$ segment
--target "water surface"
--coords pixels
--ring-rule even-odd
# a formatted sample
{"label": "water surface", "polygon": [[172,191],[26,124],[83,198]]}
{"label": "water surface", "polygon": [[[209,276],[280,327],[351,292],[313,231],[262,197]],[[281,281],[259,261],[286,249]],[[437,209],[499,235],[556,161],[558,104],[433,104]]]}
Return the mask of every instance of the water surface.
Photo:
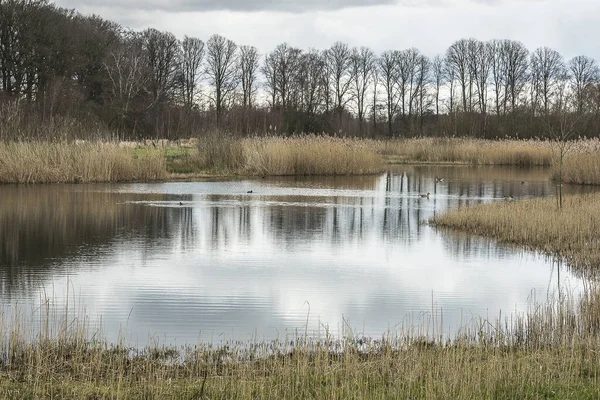
{"label": "water surface", "polygon": [[[354,177],[259,178],[210,182],[86,185],[0,186],[0,295],[5,310],[18,305],[39,305],[42,297],[50,297],[55,308],[74,307],[101,321],[109,340],[115,340],[122,331],[130,342],[141,346],[152,340],[176,344],[235,339],[268,340],[306,332],[340,334],[344,329],[371,336],[380,336],[387,331],[429,320],[432,308],[444,318],[436,321],[448,334],[475,318],[526,310],[532,299],[543,300],[561,287],[577,293],[583,284],[568,270],[558,272],[552,261],[536,254],[468,235],[437,231],[425,223],[435,214],[466,204],[504,200],[505,195],[519,198],[552,195],[556,190],[545,169],[462,167],[401,167],[380,176]],[[591,188],[567,187],[567,191],[587,191]],[[443,182],[436,183],[435,176],[444,176]],[[419,196],[430,191],[430,199]]]}

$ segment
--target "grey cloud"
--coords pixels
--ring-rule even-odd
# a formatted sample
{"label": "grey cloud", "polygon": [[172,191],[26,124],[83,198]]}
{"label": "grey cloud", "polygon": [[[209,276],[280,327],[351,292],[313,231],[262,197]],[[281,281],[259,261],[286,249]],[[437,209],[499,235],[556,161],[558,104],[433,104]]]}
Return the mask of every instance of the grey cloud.
{"label": "grey cloud", "polygon": [[77,9],[82,7],[117,7],[122,9],[139,10],[157,10],[173,12],[235,11],[247,12],[258,11],[276,11],[296,13],[324,10],[337,10],[346,8],[396,4],[415,5],[422,3],[417,0],[299,0],[171,0],[152,0],[148,1],[136,0],[123,1],[119,0],[86,0],[82,1],[68,0],[63,0],[57,2],[64,6]]}

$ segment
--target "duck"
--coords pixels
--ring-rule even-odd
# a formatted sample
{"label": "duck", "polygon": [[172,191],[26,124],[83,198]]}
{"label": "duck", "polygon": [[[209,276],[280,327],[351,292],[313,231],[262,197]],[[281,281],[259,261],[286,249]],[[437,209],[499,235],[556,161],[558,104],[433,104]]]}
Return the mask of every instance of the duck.
{"label": "duck", "polygon": [[421,199],[422,198],[426,198],[429,199],[431,195],[429,192],[426,194],[420,194]]}
{"label": "duck", "polygon": [[180,200],[179,205],[182,206],[183,206],[183,204]]}
{"label": "duck", "polygon": [[252,194],[253,192],[254,191],[250,190],[246,192],[249,194]]}

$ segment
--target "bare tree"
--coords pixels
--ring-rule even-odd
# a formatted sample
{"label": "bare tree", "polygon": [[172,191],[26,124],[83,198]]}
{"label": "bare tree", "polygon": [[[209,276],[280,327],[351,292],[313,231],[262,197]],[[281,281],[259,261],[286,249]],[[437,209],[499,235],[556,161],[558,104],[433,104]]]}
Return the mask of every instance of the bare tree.
{"label": "bare tree", "polygon": [[590,86],[600,81],[600,69],[596,61],[590,57],[582,56],[578,56],[569,61],[568,67],[570,74],[569,74],[571,90],[574,92],[577,110],[580,114],[584,108],[585,92]]}
{"label": "bare tree", "polygon": [[184,106],[190,110],[194,105],[196,101],[197,89],[201,74],[201,69],[204,56],[205,48],[204,42],[196,38],[185,36],[182,45],[182,59],[180,64],[181,68],[182,90]]}
{"label": "bare tree", "polygon": [[510,99],[511,110],[513,114],[516,110],[520,95],[524,87],[528,83],[529,75],[529,64],[528,60],[529,52],[522,43],[515,41],[505,40],[502,47],[503,55],[506,68],[505,91],[505,102]]}
{"label": "bare tree", "polygon": [[275,89],[281,101],[282,106],[284,110],[287,110],[293,98],[292,91],[295,82],[299,58],[302,50],[289,46],[286,42],[277,46],[272,55],[274,66],[274,77]]}
{"label": "bare tree", "polygon": [[[403,117],[404,115],[404,107],[405,101],[408,105],[408,115],[410,118],[413,114],[415,99],[419,90],[418,79],[420,72],[421,63],[424,58],[417,49],[413,48],[401,52],[401,59],[400,64],[401,68],[402,80],[407,83],[406,90],[402,90],[405,97],[403,100]],[[405,75],[406,80],[402,79]]]}
{"label": "bare tree", "polygon": [[386,93],[386,101],[385,103],[387,111],[388,134],[391,138],[393,135],[392,124],[398,108],[399,102],[399,94],[397,90],[398,74],[399,76],[398,67],[399,52],[395,51],[386,51],[377,59],[378,67],[380,74],[381,83]]}
{"label": "bare tree", "polygon": [[374,61],[374,66],[372,70],[372,83],[373,81],[372,88],[373,92],[372,93],[372,111],[371,109],[372,114],[373,132],[375,134],[377,130],[377,125],[378,103],[379,99],[378,98],[378,89],[380,81],[379,77],[380,75],[380,70],[378,65],[378,61],[377,57]]}
{"label": "bare tree", "polygon": [[565,67],[562,56],[556,51],[546,47],[535,49],[531,56],[531,76],[532,80],[531,84],[534,91],[534,99],[540,99],[543,105],[544,115],[547,115],[551,106],[552,97],[559,95],[556,91],[559,81],[563,80],[565,73]]}
{"label": "bare tree", "polygon": [[479,110],[485,117],[487,113],[487,97],[490,73],[492,66],[492,49],[490,45],[479,41],[474,41],[474,56],[472,72],[475,83],[477,95],[477,102],[479,106]]}
{"label": "bare tree", "polygon": [[574,110],[571,106],[573,102],[571,101],[572,95],[565,93],[566,84],[559,87],[559,97],[564,99],[553,108],[551,113],[546,114],[546,130],[553,143],[553,148],[556,154],[558,161],[558,176],[559,180],[558,185],[558,207],[562,209],[563,203],[563,173],[564,159],[572,149],[576,142],[573,140],[578,134],[582,125],[582,121],[585,117],[584,113],[576,112],[576,100]]}
{"label": "bare tree", "polygon": [[155,104],[165,100],[173,94],[176,87],[176,74],[179,68],[180,52],[179,42],[174,35],[168,32],[161,32],[155,29],[148,29],[142,33],[144,49],[146,54],[149,71],[151,72],[150,92],[153,97],[153,103]]}
{"label": "bare tree", "polygon": [[206,74],[209,78],[211,84],[214,88],[214,95],[212,99],[216,110],[217,124],[221,123],[224,110],[238,84],[238,77],[236,69],[237,61],[237,46],[234,42],[219,35],[212,35],[207,44],[207,49]]}
{"label": "bare tree", "polygon": [[299,62],[300,68],[299,83],[301,88],[302,110],[310,117],[314,116],[319,108],[323,98],[323,80],[325,61],[320,51],[312,49],[301,55]]}
{"label": "bare tree", "polygon": [[462,95],[463,112],[467,112],[470,111],[468,105],[470,94],[467,93],[470,83],[469,52],[469,40],[465,39],[461,39],[450,46],[446,53],[446,58],[447,68],[451,70],[453,74],[457,79],[461,87]]}
{"label": "bare tree", "polygon": [[439,108],[440,92],[441,88],[445,81],[446,76],[444,72],[444,59],[441,55],[436,55],[433,60],[431,67],[432,68],[433,80],[435,87],[435,100],[436,116],[439,116]]}
{"label": "bare tree", "polygon": [[373,70],[375,66],[375,54],[369,48],[361,47],[360,49],[354,48],[352,52],[351,61],[351,66],[352,70],[351,74],[353,78],[352,89],[354,93],[353,97],[355,100],[361,133],[366,109],[366,94],[368,89],[371,84],[373,77]]}
{"label": "bare tree", "polygon": [[258,78],[257,74],[259,69],[259,54],[257,48],[252,46],[241,46],[240,49],[239,65],[238,67],[240,76],[239,78],[242,88],[243,104],[244,108],[248,108],[252,107],[254,98],[256,94],[257,88],[256,82]]}
{"label": "bare tree", "polygon": [[446,60],[444,63],[444,70],[445,82],[447,83],[449,92],[448,99],[448,110],[450,114],[454,114],[456,112],[456,108],[454,103],[456,87],[456,69],[452,66]]}
{"label": "bare tree", "polygon": [[276,71],[276,60],[273,53],[269,53],[271,54],[266,55],[262,66],[261,71],[265,79],[263,87],[269,96],[267,102],[270,103],[271,111],[274,111],[277,101],[277,94]]}
{"label": "bare tree", "polygon": [[413,86],[413,94],[412,96],[414,104],[413,108],[416,112],[419,123],[419,129],[422,134],[424,118],[424,116],[430,105],[428,98],[427,88],[430,81],[431,63],[428,58],[423,55],[418,55],[417,72],[414,79]]}
{"label": "bare tree", "polygon": [[327,52],[327,58],[331,80],[330,81],[334,88],[334,107],[338,113],[340,120],[341,127],[342,115],[346,105],[352,99],[348,96],[352,81],[352,53],[348,45],[340,42],[335,42]]}
{"label": "bare tree", "polygon": [[109,85],[107,90],[108,94],[109,105],[115,108],[118,131],[120,135],[125,127],[125,122],[130,112],[133,100],[144,91],[143,90],[152,79],[147,63],[143,49],[142,39],[134,33],[128,32],[127,37],[119,47],[110,52],[104,63],[104,67],[108,77]]}
{"label": "bare tree", "polygon": [[502,40],[493,40],[488,43],[488,48],[490,58],[491,66],[492,85],[493,85],[495,99],[494,100],[495,111],[497,116],[503,115],[502,112],[507,110],[501,106],[505,103],[506,94],[504,90],[506,86],[506,58],[504,57],[503,44]]}

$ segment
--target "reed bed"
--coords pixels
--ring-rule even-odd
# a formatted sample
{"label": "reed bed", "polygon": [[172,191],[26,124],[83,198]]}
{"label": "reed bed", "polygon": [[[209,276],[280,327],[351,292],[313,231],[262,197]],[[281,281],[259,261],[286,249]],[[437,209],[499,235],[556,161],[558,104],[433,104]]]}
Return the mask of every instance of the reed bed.
{"label": "reed bed", "polygon": [[100,142],[83,143],[69,142],[1,142],[0,147],[0,183],[24,183],[87,182],[142,181],[162,179],[166,178],[166,169],[164,156],[159,152],[148,152],[144,154],[135,154],[130,151],[120,148],[117,144]]}
{"label": "reed bed", "polygon": [[383,171],[383,164],[381,158],[369,142],[357,139],[350,139],[313,135],[286,137],[237,138],[224,134],[214,134],[200,139],[198,146],[198,163],[203,167],[213,171],[248,175],[357,175],[377,173]]}
{"label": "reed bed", "polygon": [[497,141],[478,139],[444,138],[420,138],[418,139],[396,140],[378,143],[379,151],[393,162],[408,163],[420,162],[433,163],[455,163],[479,165],[509,165],[532,166],[550,166],[553,160],[553,152],[550,142],[535,140],[501,140]]}
{"label": "reed bed", "polygon": [[[342,337],[326,336],[322,338],[292,337],[281,341],[209,344],[178,347],[153,345],[140,350],[128,347],[124,343],[110,344],[103,340],[101,331],[90,331],[86,316],[69,311],[55,313],[47,304],[29,313],[17,308],[1,318],[0,398],[106,399],[110,398],[135,399],[225,398],[230,399],[354,399],[425,398],[430,399],[517,398],[597,398],[600,394],[600,315],[598,290],[590,285],[581,300],[564,295],[543,305],[533,305],[526,313],[493,320],[477,320],[467,325],[452,339],[423,335],[436,329],[429,326],[409,327],[377,339],[365,338],[349,333]],[[31,319],[40,320],[36,332],[27,321]]]}
{"label": "reed bed", "polygon": [[[563,179],[564,183],[595,185],[600,185],[600,139],[592,140],[574,142],[570,147],[563,162]],[[559,162],[553,163],[553,175],[554,179],[558,179],[558,168]]]}
{"label": "reed bed", "polygon": [[[373,142],[373,146],[383,155],[388,163],[438,163],[484,165],[548,166],[553,166],[553,178],[558,180],[559,146],[558,142],[535,140],[496,140],[449,138],[420,138],[413,139]],[[567,183],[596,185],[600,184],[600,139],[582,139],[570,142],[567,146],[569,149],[564,160],[563,171],[563,181]]]}
{"label": "reed bed", "polygon": [[525,246],[548,254],[566,259],[572,267],[589,271],[598,271],[600,263],[600,194],[564,196],[563,207],[558,210],[556,198],[530,199],[515,201],[505,201],[466,207],[433,218],[431,222],[438,227],[456,229],[474,234],[491,237],[505,243]]}
{"label": "reed bed", "polygon": [[[240,138],[224,133],[211,133],[201,138],[182,142],[156,141],[132,142],[39,142],[0,142],[0,183],[97,182],[120,181],[145,181],[216,175],[358,175],[380,173],[386,164],[407,163],[437,163],[487,165],[552,166],[556,171],[557,159],[556,143],[533,140],[520,141],[512,140],[495,141],[475,139],[440,139],[428,138],[384,141],[311,135],[287,137],[262,137]],[[600,185],[600,140],[581,140],[573,143],[564,161],[563,175],[565,183]]]}

